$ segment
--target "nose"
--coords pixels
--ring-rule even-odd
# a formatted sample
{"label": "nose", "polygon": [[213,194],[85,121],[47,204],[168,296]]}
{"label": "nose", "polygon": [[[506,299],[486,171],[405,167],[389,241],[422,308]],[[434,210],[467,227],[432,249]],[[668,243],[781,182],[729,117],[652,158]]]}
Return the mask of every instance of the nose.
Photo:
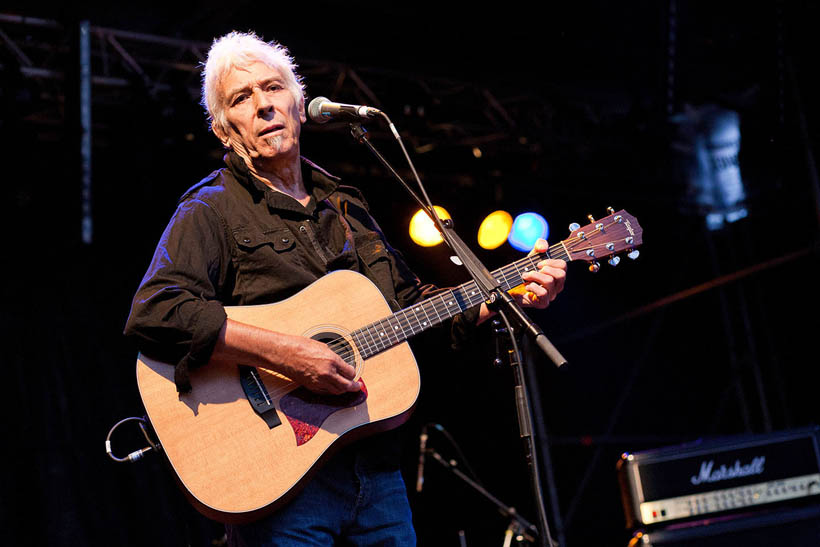
{"label": "nose", "polygon": [[263,116],[272,110],[273,106],[273,102],[267,94],[257,88],[254,92],[254,99],[257,113],[260,117]]}

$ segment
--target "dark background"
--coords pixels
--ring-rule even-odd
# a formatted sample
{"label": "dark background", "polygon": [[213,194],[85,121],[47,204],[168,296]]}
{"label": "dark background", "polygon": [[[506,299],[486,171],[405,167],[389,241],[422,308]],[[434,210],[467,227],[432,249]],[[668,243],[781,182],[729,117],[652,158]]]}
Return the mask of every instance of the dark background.
{"label": "dark background", "polygon": [[[561,371],[537,353],[528,352],[543,431],[540,456],[552,456],[542,475],[554,533],[569,546],[625,545],[628,537],[614,468],[620,454],[714,436],[795,428],[819,422],[816,378],[818,193],[814,161],[818,132],[816,65],[818,8],[812,2],[581,2],[447,6],[443,3],[318,2],[292,7],[239,0],[186,7],[146,3],[60,8],[32,3],[5,3],[0,13],[55,21],[0,19],[0,117],[5,195],[2,329],[4,385],[2,435],[5,442],[0,521],[7,545],[209,545],[221,538],[220,527],[199,517],[182,499],[158,456],[133,465],[117,464],[105,454],[104,439],[117,420],[143,414],[134,379],[135,351],[121,335],[132,297],[177,199],[185,189],[221,164],[221,153],[197,104],[198,56],[216,35],[250,29],[287,45],[300,63],[309,95],[380,107],[394,120],[434,201],[450,210],[461,236],[478,251],[474,235],[483,216],[496,209],[538,211],[550,221],[552,243],[565,237],[568,223],[606,214],[605,207],[625,208],[640,220],[645,238],[640,258],[591,275],[581,262],[570,264],[566,289],[548,310],[531,314],[570,362]],[[441,423],[458,445],[434,431],[429,444],[448,458],[463,455],[489,492],[536,521],[515,414],[510,370],[491,366],[495,353],[491,331],[484,325],[472,347],[456,353],[437,332],[413,342],[424,380],[417,413],[403,429],[408,484],[413,488],[419,431],[426,422]],[[738,112],[741,120],[740,166],[747,193],[748,218],[710,232],[688,198],[685,175],[676,161],[674,120],[712,104]],[[442,248],[421,249],[405,233],[414,204],[364,149],[352,141],[344,124],[309,124],[303,130],[303,154],[362,188],[388,236],[423,278],[445,286],[467,280]],[[501,545],[507,522],[491,504],[434,464],[428,464],[425,491],[411,495],[421,545],[457,545],[461,529],[469,545]],[[78,24],[85,19],[92,27],[92,125],[91,242],[82,241]],[[372,141],[409,180],[407,167],[384,126],[368,124]],[[119,457],[146,445],[133,422],[116,431],[112,446]],[[522,256],[507,245],[477,254],[494,269]]]}

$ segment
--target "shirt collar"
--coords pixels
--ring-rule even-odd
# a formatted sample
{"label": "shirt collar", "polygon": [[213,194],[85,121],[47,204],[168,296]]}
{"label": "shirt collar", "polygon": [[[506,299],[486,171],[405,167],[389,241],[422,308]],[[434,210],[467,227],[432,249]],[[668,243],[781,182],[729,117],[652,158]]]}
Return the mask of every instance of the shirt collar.
{"label": "shirt collar", "polygon": [[[224,160],[234,177],[256,197],[260,198],[264,197],[271,208],[284,209],[304,213],[306,209],[291,197],[271,189],[256,177],[251,174],[244,160],[233,151],[227,151]],[[302,175],[308,191],[314,199],[308,204],[307,212],[312,215],[317,203],[321,202],[333,193],[339,186],[340,178],[333,175],[306,158],[300,156]]]}

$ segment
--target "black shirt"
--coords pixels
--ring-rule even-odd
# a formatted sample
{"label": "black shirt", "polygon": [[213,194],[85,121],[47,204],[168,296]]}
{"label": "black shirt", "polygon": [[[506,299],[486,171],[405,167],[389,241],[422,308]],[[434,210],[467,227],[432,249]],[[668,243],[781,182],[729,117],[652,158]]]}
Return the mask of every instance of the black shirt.
{"label": "black shirt", "polygon": [[[349,269],[368,274],[395,311],[434,294],[435,286],[421,284],[398,252],[389,245],[358,189],[340,184],[338,179],[307,160],[302,161],[303,179],[311,198],[306,208],[289,196],[272,190],[250,174],[243,160],[230,151],[225,157],[227,166],[214,172],[184,193],[158,244],[150,266],[135,295],[125,332],[147,356],[176,365],[176,383],[181,392],[189,389],[188,370],[207,364],[226,316],[223,305],[267,304],[289,297],[332,270]],[[476,309],[453,319],[454,338],[463,338],[477,319]]]}

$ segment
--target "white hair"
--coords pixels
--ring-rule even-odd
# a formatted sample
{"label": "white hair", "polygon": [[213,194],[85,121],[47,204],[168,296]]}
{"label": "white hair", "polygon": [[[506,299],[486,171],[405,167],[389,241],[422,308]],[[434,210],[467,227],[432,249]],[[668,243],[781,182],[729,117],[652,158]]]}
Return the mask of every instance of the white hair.
{"label": "white hair", "polygon": [[212,130],[216,126],[221,129],[225,127],[224,110],[224,99],[221,95],[221,84],[224,77],[235,67],[245,68],[255,62],[261,62],[279,71],[285,80],[285,85],[297,102],[304,100],[304,87],[302,79],[296,72],[297,66],[286,47],[274,41],[265,42],[253,32],[243,33],[234,31],[222,37],[215,39],[209,51],[202,75],[202,96],[201,103],[205,110]]}

